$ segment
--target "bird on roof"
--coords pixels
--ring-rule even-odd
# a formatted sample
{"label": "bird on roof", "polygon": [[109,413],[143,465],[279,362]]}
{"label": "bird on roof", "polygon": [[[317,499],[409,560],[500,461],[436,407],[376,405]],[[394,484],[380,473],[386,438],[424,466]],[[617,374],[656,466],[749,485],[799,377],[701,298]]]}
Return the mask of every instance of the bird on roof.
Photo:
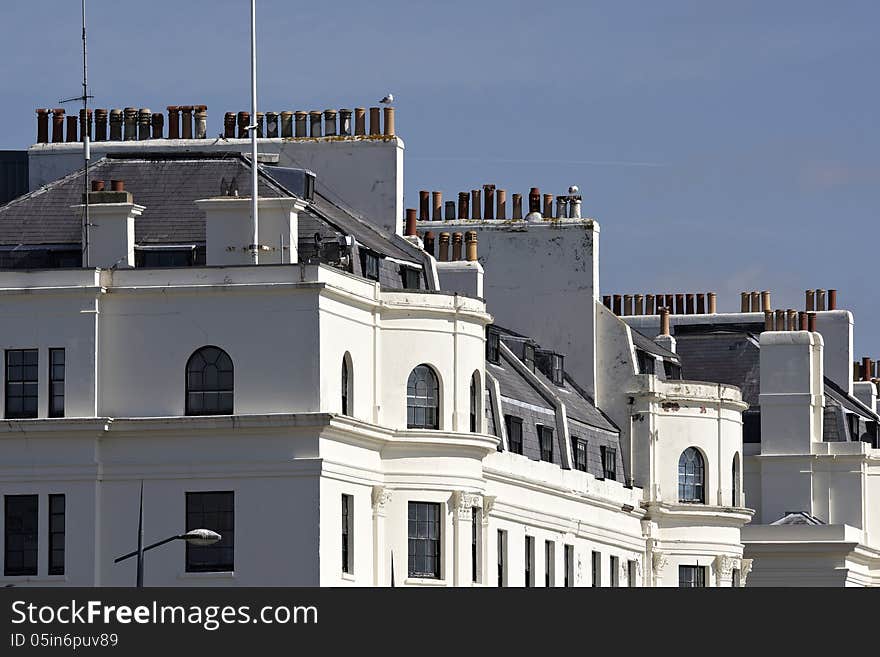
{"label": "bird on roof", "polygon": [[382,104],[390,105],[393,101],[394,99],[393,94],[389,93],[384,98],[379,101]]}

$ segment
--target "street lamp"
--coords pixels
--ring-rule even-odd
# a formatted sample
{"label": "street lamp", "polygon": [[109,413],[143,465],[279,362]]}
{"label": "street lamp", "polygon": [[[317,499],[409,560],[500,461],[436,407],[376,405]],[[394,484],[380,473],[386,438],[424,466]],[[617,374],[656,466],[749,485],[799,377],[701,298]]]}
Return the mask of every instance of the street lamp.
{"label": "street lamp", "polygon": [[220,541],[222,537],[219,533],[208,529],[194,529],[180,535],[175,535],[147,546],[143,546],[143,483],[141,481],[139,511],[139,524],[138,549],[115,559],[113,563],[118,563],[132,557],[138,557],[137,578],[137,588],[143,588],[143,553],[147,551],[176,540],[183,540],[192,545],[199,546],[206,546]]}

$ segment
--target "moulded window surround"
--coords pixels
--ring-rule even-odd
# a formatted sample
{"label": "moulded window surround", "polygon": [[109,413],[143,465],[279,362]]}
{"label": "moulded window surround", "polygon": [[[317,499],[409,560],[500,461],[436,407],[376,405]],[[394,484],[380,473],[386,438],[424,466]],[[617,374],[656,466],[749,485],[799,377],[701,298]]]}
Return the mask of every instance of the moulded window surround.
{"label": "moulded window surround", "polygon": [[439,503],[421,502],[410,501],[408,505],[408,577],[414,578],[441,579],[441,512]]}
{"label": "moulded window surround", "polygon": [[627,572],[628,576],[627,579],[627,583],[628,587],[637,587],[637,560],[629,560],[627,566]]}
{"label": "moulded window surround", "polygon": [[8,349],[6,353],[5,408],[5,417],[11,419],[38,418],[38,364],[39,360],[38,349]]}
{"label": "moulded window surround", "polygon": [[732,587],[737,588],[741,587],[741,576],[740,569],[734,568],[732,571]]}
{"label": "moulded window surround", "polygon": [[592,551],[591,558],[591,570],[592,578],[591,587],[601,587],[601,553],[597,551]]}
{"label": "moulded window surround", "polygon": [[413,369],[408,379],[407,388],[407,428],[439,429],[440,409],[440,398],[438,377],[430,366],[423,364]]}
{"label": "moulded window surround", "polygon": [[523,454],[522,429],[522,419],[518,417],[510,415],[505,415],[505,421],[508,438],[509,449],[512,453],[519,454]]}
{"label": "moulded window surround", "polygon": [[619,557],[615,556],[611,556],[609,560],[610,564],[610,586],[615,588],[619,586]]}
{"label": "moulded window surround", "polygon": [[549,588],[555,586],[555,542],[547,540],[545,543],[545,587]]}
{"label": "moulded window surround", "polygon": [[694,447],[689,447],[680,456],[678,468],[678,498],[680,503],[696,503],[701,504],[705,503],[705,474],[704,461],[701,453]]}
{"label": "moulded window surround", "polygon": [[215,346],[205,346],[195,351],[186,363],[186,416],[208,415],[229,415],[234,413],[234,371],[232,359],[223,349]]}

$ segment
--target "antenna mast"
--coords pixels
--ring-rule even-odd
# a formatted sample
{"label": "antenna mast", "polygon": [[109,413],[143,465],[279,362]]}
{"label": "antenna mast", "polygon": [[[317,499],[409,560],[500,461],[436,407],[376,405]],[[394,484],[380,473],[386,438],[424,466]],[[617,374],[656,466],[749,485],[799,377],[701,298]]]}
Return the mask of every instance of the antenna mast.
{"label": "antenna mast", "polygon": [[89,258],[89,230],[90,224],[89,195],[90,134],[88,116],[88,100],[93,97],[88,94],[87,61],[86,8],[86,0],[81,0],[83,69],[82,96],[59,100],[60,104],[81,100],[83,104],[83,115],[81,121],[84,163],[84,214],[82,230],[82,237],[83,247],[82,252],[83,266],[87,265]]}
{"label": "antenna mast", "polygon": [[85,134],[82,134],[84,159],[84,201],[83,254],[83,266],[87,265],[89,261],[90,223],[89,200],[89,175],[90,153],[90,123],[88,119],[88,104],[87,47],[85,0],[81,1],[82,12],[82,32],[83,54],[83,91],[82,96],[85,119]]}
{"label": "antenna mast", "polygon": [[253,240],[251,247],[254,265],[258,264],[260,247],[259,242],[258,197],[258,147],[257,140],[258,134],[257,127],[258,123],[257,112],[257,68],[256,59],[257,55],[256,44],[256,0],[251,0],[251,123],[250,130],[252,157],[252,206]]}

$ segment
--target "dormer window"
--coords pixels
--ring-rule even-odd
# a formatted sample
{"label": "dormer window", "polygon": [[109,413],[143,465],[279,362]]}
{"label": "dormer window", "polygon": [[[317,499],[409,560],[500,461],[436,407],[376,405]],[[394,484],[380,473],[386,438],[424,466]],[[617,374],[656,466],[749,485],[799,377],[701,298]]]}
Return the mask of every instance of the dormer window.
{"label": "dormer window", "polygon": [[489,363],[499,364],[500,360],[500,346],[499,348],[500,339],[499,335],[495,330],[487,329],[486,352],[486,358]]}
{"label": "dormer window", "polygon": [[563,365],[564,361],[563,356],[556,354],[551,354],[552,376],[552,380],[555,385],[563,386],[564,380],[564,369]]}
{"label": "dormer window", "polygon": [[667,380],[682,380],[682,370],[680,365],[671,361],[664,360],[664,367],[665,375]]}
{"label": "dormer window", "polygon": [[535,368],[535,348],[533,344],[527,343],[524,346],[523,357],[523,361],[526,366],[530,371],[534,372]]}
{"label": "dormer window", "polygon": [[654,364],[654,356],[642,350],[636,350],[636,356],[638,373],[643,374],[649,374],[653,375],[655,373]]}
{"label": "dormer window", "polygon": [[361,251],[363,273],[364,277],[375,281],[379,281],[379,258],[377,254],[366,250]]}
{"label": "dormer window", "polygon": [[401,266],[401,271],[402,285],[404,289],[409,289],[416,290],[420,289],[420,271],[411,267]]}

